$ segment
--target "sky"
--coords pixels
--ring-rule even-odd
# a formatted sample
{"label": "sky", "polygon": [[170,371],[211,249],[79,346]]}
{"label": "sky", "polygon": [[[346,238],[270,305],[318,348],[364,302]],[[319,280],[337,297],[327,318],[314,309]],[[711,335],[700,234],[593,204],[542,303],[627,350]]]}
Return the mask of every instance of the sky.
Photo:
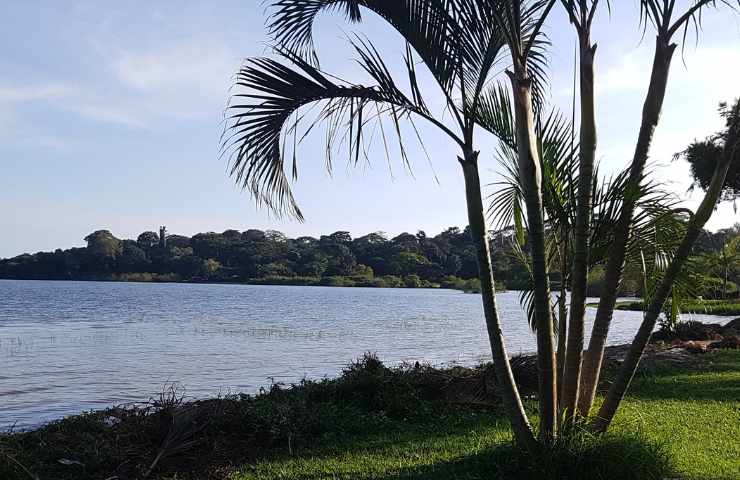
{"label": "sky", "polygon": [[[431,126],[419,124],[424,150],[410,138],[411,169],[405,168],[392,145],[389,160],[377,140],[369,149],[369,161],[351,167],[339,151],[331,175],[326,172],[322,133],[314,134],[298,147],[299,177],[293,188],[306,221],[277,218],[256,205],[228,176],[228,160],[218,154],[225,110],[235,74],[246,58],[271,55],[265,24],[268,13],[262,0],[205,2],[185,1],[128,1],[124,2],[27,0],[2,2],[0,38],[0,257],[84,245],[83,237],[94,230],[107,229],[120,238],[135,238],[140,232],[166,225],[170,233],[190,235],[200,232],[252,228],[281,230],[290,236],[319,235],[347,229],[355,236],[382,230],[390,235],[421,230],[433,235],[450,226],[467,224],[462,177],[455,145]],[[716,104],[740,96],[740,15],[725,11],[705,13],[698,41],[691,35],[674,62],[664,109],[651,157],[655,178],[685,199],[688,207],[697,206],[701,192],[686,193],[691,181],[687,163],[670,161],[674,153],[721,128]],[[650,30],[643,36],[638,24],[637,0],[614,2],[611,15],[603,8],[595,21],[593,37],[597,45],[596,81],[599,142],[597,156],[606,175],[626,167],[631,159],[650,69],[654,36]],[[368,80],[355,63],[348,37],[357,32],[374,41],[394,73],[402,73],[404,44],[393,30],[367,12],[363,25],[350,25],[337,14],[323,14],[315,26],[316,45],[324,70],[356,83]],[[549,101],[568,113],[572,98],[574,35],[564,15],[557,8],[544,28],[552,42]],[[485,195],[493,193],[498,179],[494,138],[477,135]],[[725,228],[740,220],[731,205],[722,204],[708,224],[709,229]],[[430,105],[441,105],[441,98],[428,77],[421,74],[421,83]]]}

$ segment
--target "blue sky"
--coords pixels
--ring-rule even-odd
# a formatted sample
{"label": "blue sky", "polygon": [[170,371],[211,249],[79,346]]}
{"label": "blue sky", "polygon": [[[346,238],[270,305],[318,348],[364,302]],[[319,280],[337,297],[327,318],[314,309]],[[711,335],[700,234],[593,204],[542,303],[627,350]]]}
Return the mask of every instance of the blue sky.
{"label": "blue sky", "polygon": [[[299,149],[300,175],[294,190],[305,215],[306,223],[277,219],[255,207],[249,196],[235,187],[218,152],[223,114],[233,76],[245,57],[266,54],[265,10],[260,0],[205,2],[152,2],[42,1],[4,2],[0,9],[4,25],[0,33],[0,257],[83,244],[84,235],[102,227],[125,239],[161,225],[178,234],[251,228],[278,229],[290,235],[317,235],[342,229],[357,235],[380,230],[393,234],[421,229],[433,234],[448,226],[466,224],[463,188],[455,147],[433,129],[422,125],[421,132],[432,166],[419,148],[410,148],[414,174],[407,173],[393,150],[390,166],[378,144],[370,149],[370,163],[351,169],[339,158],[331,177],[325,173],[321,132],[305,142]],[[689,41],[681,58],[675,60],[661,125],[657,131],[652,158],[658,179],[683,196],[690,181],[687,165],[670,161],[673,153],[722,126],[716,114],[717,103],[740,95],[740,17],[725,12],[706,14],[699,44]],[[650,65],[653,38],[649,30],[643,41],[637,23],[636,0],[616,3],[610,18],[603,10],[596,23],[599,158],[606,173],[625,167],[631,157]],[[402,43],[394,32],[368,14],[366,24],[351,27],[336,15],[323,15],[315,29],[323,68],[350,80],[365,80],[352,60],[347,35],[358,30],[376,42],[393,69],[401,69]],[[557,10],[546,27],[552,41],[551,102],[569,111],[574,37],[565,17]],[[484,183],[496,182],[495,140],[479,136]],[[709,224],[713,230],[740,221],[730,205],[722,205]],[[697,193],[686,204],[696,205]]]}

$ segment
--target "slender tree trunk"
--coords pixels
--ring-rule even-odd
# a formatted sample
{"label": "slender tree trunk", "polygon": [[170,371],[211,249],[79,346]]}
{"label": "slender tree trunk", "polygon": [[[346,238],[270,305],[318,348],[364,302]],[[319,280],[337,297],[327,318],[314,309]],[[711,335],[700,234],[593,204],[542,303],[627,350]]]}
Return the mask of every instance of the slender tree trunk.
{"label": "slender tree trunk", "polygon": [[482,199],[477,160],[478,153],[471,150],[464,153],[466,158],[460,158],[465,180],[467,207],[471,236],[476,249],[482,297],[488,335],[492,352],[494,368],[500,392],[510,420],[516,441],[520,445],[532,451],[536,448],[536,442],[519,394],[511,368],[500,324],[496,305],[495,290],[489,243]]}
{"label": "slender tree trunk", "polygon": [[580,100],[581,112],[579,180],[575,232],[575,240],[571,280],[571,294],[567,354],[561,389],[561,403],[567,419],[574,418],[578,399],[584,339],[584,330],[591,221],[593,174],[597,141],[596,130],[594,93],[594,59],[597,45],[591,45],[588,31],[584,30],[579,36],[580,54]]}
{"label": "slender tree trunk", "polygon": [[656,46],[649,88],[643,107],[642,120],[623,203],[619,218],[615,227],[614,238],[608,254],[604,285],[590,339],[588,349],[585,354],[581,377],[579,411],[585,415],[590,411],[598,382],[607,338],[618,292],[621,284],[626,250],[629,239],[633,215],[654,133],[658,123],[665,95],[671,62],[676,46],[667,39],[659,35],[656,40]]}
{"label": "slender tree trunk", "polygon": [[534,304],[537,344],[539,382],[540,438],[545,441],[549,441],[557,435],[557,403],[556,366],[552,312],[550,305],[550,293],[545,242],[541,179],[541,166],[536,141],[532,103],[531,80],[522,68],[518,68],[516,73],[510,74],[513,86],[518,150],[519,167],[527,213],[529,240],[531,250],[534,287]]}
{"label": "slender tree trunk", "polygon": [[[563,380],[563,375],[567,346],[567,320],[568,316],[567,299],[567,290],[566,273],[570,267],[568,255],[569,249],[569,232],[561,232],[564,238],[560,253],[561,267],[561,279],[558,303],[557,346],[556,363],[557,361],[557,387],[559,393]],[[558,407],[558,420],[562,419],[562,407],[559,402]]]}
{"label": "slender tree trunk", "polygon": [[[558,324],[557,353],[556,357],[557,365],[557,384],[559,388],[563,381],[563,374],[567,349],[567,305],[566,301],[567,297],[567,291],[565,285],[561,284],[560,292],[558,302],[559,309],[558,316]],[[562,407],[559,406],[558,411],[558,418],[560,418]]]}
{"label": "slender tree trunk", "polygon": [[615,381],[611,386],[597,416],[592,423],[593,429],[598,432],[605,432],[614,416],[623,397],[627,390],[636,371],[645,348],[649,341],[661,310],[683,265],[688,257],[695,242],[701,233],[704,226],[710,217],[720,196],[736,146],[726,146],[723,158],[716,167],[712,180],[705,196],[696,213],[690,221],[684,237],[652,299],[641,325]]}

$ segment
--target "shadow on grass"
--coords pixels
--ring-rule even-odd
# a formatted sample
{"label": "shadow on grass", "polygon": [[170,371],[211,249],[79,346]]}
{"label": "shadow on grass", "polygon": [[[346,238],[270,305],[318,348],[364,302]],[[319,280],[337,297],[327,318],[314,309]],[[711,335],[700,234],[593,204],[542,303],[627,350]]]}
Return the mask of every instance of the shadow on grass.
{"label": "shadow on grass", "polygon": [[522,451],[509,444],[503,444],[480,454],[461,458],[451,462],[403,470],[393,473],[385,478],[402,478],[422,480],[439,478],[478,479],[539,479],[543,480],[570,479],[613,479],[628,480],[632,479],[661,480],[672,474],[674,470],[668,455],[662,446],[634,437],[610,437],[599,439],[582,440],[559,445],[539,453],[531,454]]}
{"label": "shadow on grass", "polygon": [[[666,449],[662,445],[632,436],[607,436],[599,438],[577,435],[568,441],[535,453],[524,452],[506,441],[474,454],[463,455],[453,459],[429,464],[422,461],[418,464],[390,470],[381,473],[377,471],[363,472],[337,471],[319,466],[309,467],[296,463],[276,466],[277,468],[249,478],[281,478],[315,480],[330,478],[366,480],[375,479],[402,479],[417,480],[450,479],[480,480],[509,479],[514,480],[535,479],[539,480],[576,479],[662,480],[674,474],[675,470]],[[357,459],[358,464],[367,464],[368,459]],[[409,445],[409,452],[413,452],[414,445]]]}

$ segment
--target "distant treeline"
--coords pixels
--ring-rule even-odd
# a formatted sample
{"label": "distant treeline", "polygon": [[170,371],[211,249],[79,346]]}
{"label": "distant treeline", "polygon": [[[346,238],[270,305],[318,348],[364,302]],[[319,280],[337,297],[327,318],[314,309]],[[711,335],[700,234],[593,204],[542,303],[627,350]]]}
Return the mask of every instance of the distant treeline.
{"label": "distant treeline", "polygon": [[[134,240],[120,240],[107,230],[98,230],[85,237],[86,247],[22,255],[0,261],[0,279],[27,279],[192,282],[230,282],[260,284],[432,288],[439,287],[475,291],[479,288],[475,252],[467,228],[450,227],[432,238],[422,231],[415,234],[406,233],[390,238],[378,231],[354,239],[346,230],[318,237],[305,236],[292,239],[275,230],[227,230],[221,233],[200,233],[191,237],[167,234],[163,226],[158,233],[150,230],[141,234]],[[511,229],[490,234],[494,273],[498,287],[519,290],[527,288],[531,278],[520,256],[528,249],[515,249]],[[738,227],[714,233],[705,232],[696,247],[702,261],[726,250],[722,247],[738,235]],[[720,258],[716,265],[726,267],[722,273],[713,271],[717,292],[724,286],[725,294],[736,292],[737,260]],[[604,269],[597,265],[593,267],[589,277],[589,295],[600,296]],[[638,293],[642,284],[641,278],[628,275],[623,284],[623,294]],[[552,280],[556,284],[560,273],[553,271]],[[717,298],[719,293],[706,292],[707,297]],[[719,281],[726,273],[728,282]]]}
{"label": "distant treeline", "polygon": [[[379,231],[353,239],[348,232],[340,231],[317,238],[306,236],[292,239],[275,230],[227,230],[221,233],[200,233],[191,237],[179,235],[167,235],[165,230],[144,232],[135,240],[120,240],[107,230],[99,230],[85,237],[86,247],[23,255],[0,261],[0,278],[137,281],[232,282],[270,284],[395,287],[442,287],[475,290],[477,286],[477,269],[474,249],[468,231],[452,227],[433,237],[420,230],[417,234],[403,233],[390,239]],[[497,253],[494,262],[496,276],[510,288],[522,288],[528,280],[527,270],[512,258],[509,249],[492,242]],[[499,236],[505,246],[511,243]]]}

